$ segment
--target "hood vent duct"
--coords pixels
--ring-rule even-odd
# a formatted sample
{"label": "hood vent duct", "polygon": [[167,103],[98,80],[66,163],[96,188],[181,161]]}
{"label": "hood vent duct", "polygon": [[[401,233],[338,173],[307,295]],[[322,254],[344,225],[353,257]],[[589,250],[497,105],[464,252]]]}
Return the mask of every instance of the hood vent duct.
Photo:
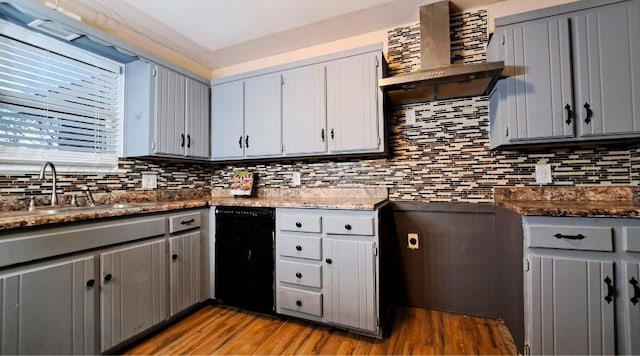
{"label": "hood vent duct", "polygon": [[504,67],[504,62],[491,62],[464,64],[451,64],[449,10],[449,1],[442,1],[420,7],[420,28],[421,70],[406,74],[381,79],[378,84],[388,95],[393,104],[399,105],[473,96],[488,95],[490,91],[495,85]]}

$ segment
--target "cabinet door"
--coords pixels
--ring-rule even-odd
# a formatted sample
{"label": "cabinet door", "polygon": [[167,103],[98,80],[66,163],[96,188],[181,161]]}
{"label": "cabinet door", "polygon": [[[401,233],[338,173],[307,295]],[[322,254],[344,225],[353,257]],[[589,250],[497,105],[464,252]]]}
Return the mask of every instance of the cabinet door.
{"label": "cabinet door", "polygon": [[621,350],[617,350],[621,354],[631,354],[635,355],[640,354],[640,262],[624,262],[623,281],[624,286],[622,290],[620,301],[623,305],[621,307],[625,310],[623,324],[624,326],[622,330],[624,334],[622,339],[624,344]]}
{"label": "cabinet door", "polygon": [[325,69],[324,65],[314,65],[293,69],[282,73],[283,79],[283,137],[284,151],[286,155],[302,155],[327,152],[326,114]]}
{"label": "cabinet door", "polygon": [[193,232],[169,238],[171,260],[170,265],[170,315],[173,315],[201,301],[201,242],[200,231]]}
{"label": "cabinet door", "polygon": [[245,80],[245,101],[244,105],[245,111],[245,157],[257,157],[276,156],[281,155],[282,141],[282,130],[281,123],[282,115],[281,76],[279,73],[256,76]]}
{"label": "cabinet door", "polygon": [[209,108],[210,95],[208,86],[190,78],[186,78],[186,93],[185,124],[186,140],[185,155],[191,157],[204,158],[208,158],[210,145],[209,138],[210,131],[209,124],[210,117]]}
{"label": "cabinet door", "polygon": [[118,344],[162,321],[167,318],[167,279],[166,242],[162,239],[106,252],[100,254],[101,289],[100,293],[101,337],[101,351],[105,351]]}
{"label": "cabinet door", "polygon": [[211,159],[235,159],[244,157],[244,83],[241,81],[236,81],[213,86],[211,93]]}
{"label": "cabinet door", "polygon": [[57,262],[0,277],[0,354],[96,354],[95,336],[94,299],[96,286],[90,281],[94,281],[94,257],[85,257],[62,262]]}
{"label": "cabinet door", "polygon": [[506,27],[504,31],[506,90],[509,120],[509,133],[510,141],[523,141],[540,139],[574,137],[575,110],[572,97],[571,54],[569,20],[563,17],[552,17],[547,19],[526,22]]}
{"label": "cabinet door", "polygon": [[375,53],[367,54],[340,59],[327,63],[327,120],[329,132],[329,151],[333,153],[381,150],[381,118],[383,113],[379,112],[380,108],[378,100],[382,100],[379,94],[378,80],[380,76],[379,63],[380,55]]}
{"label": "cabinet door", "polygon": [[160,66],[155,66],[154,77],[155,101],[155,116],[154,120],[155,134],[155,146],[154,153],[160,154],[177,155],[184,156],[185,140],[185,76]]}
{"label": "cabinet door", "polygon": [[531,354],[611,354],[615,353],[614,314],[615,295],[609,292],[609,286],[614,284],[613,262],[606,262],[586,260],[575,260],[552,257],[530,257],[531,268],[528,274],[528,292],[526,305],[529,316],[526,328],[527,338],[531,348]]}
{"label": "cabinet door", "polygon": [[580,12],[572,17],[574,24],[574,54],[577,109],[580,134],[584,136],[604,136],[626,134],[640,131],[640,67],[640,1],[629,1],[607,6],[598,7]]}
{"label": "cabinet door", "polygon": [[323,281],[325,295],[324,308],[326,321],[354,328],[370,331],[377,331],[376,260],[378,256],[374,256],[374,242],[367,240],[351,240],[328,237],[323,240],[323,254],[325,258]]}

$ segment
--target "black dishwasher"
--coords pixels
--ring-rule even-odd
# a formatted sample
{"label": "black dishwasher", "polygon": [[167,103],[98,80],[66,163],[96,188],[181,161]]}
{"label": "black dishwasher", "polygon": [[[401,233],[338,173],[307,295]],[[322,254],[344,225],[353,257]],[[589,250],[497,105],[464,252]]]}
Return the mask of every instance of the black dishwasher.
{"label": "black dishwasher", "polygon": [[215,289],[216,299],[223,304],[263,313],[274,313],[274,278],[273,274],[274,266],[274,230],[275,226],[274,209],[270,208],[236,207],[218,206],[215,211]]}

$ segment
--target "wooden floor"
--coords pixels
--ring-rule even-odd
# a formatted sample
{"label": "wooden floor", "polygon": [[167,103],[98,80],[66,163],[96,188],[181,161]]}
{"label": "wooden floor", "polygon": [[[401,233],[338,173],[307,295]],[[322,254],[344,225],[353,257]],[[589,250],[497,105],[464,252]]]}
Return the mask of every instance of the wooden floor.
{"label": "wooden floor", "polygon": [[154,336],[129,349],[125,354],[306,354],[379,354],[516,354],[515,346],[503,323],[498,321],[413,308],[396,308],[393,328],[390,337],[382,340],[356,335],[344,331],[299,320],[267,316],[221,306],[206,306],[201,310]]}

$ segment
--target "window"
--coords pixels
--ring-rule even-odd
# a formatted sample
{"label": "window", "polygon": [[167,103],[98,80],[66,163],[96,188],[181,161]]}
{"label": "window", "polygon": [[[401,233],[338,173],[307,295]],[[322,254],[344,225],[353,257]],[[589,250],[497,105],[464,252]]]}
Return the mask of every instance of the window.
{"label": "window", "polygon": [[66,43],[4,21],[0,22],[0,171],[30,169],[48,159],[66,171],[79,171],[112,170],[117,168],[117,159],[121,151],[121,137],[123,105],[123,65],[80,49]]}

